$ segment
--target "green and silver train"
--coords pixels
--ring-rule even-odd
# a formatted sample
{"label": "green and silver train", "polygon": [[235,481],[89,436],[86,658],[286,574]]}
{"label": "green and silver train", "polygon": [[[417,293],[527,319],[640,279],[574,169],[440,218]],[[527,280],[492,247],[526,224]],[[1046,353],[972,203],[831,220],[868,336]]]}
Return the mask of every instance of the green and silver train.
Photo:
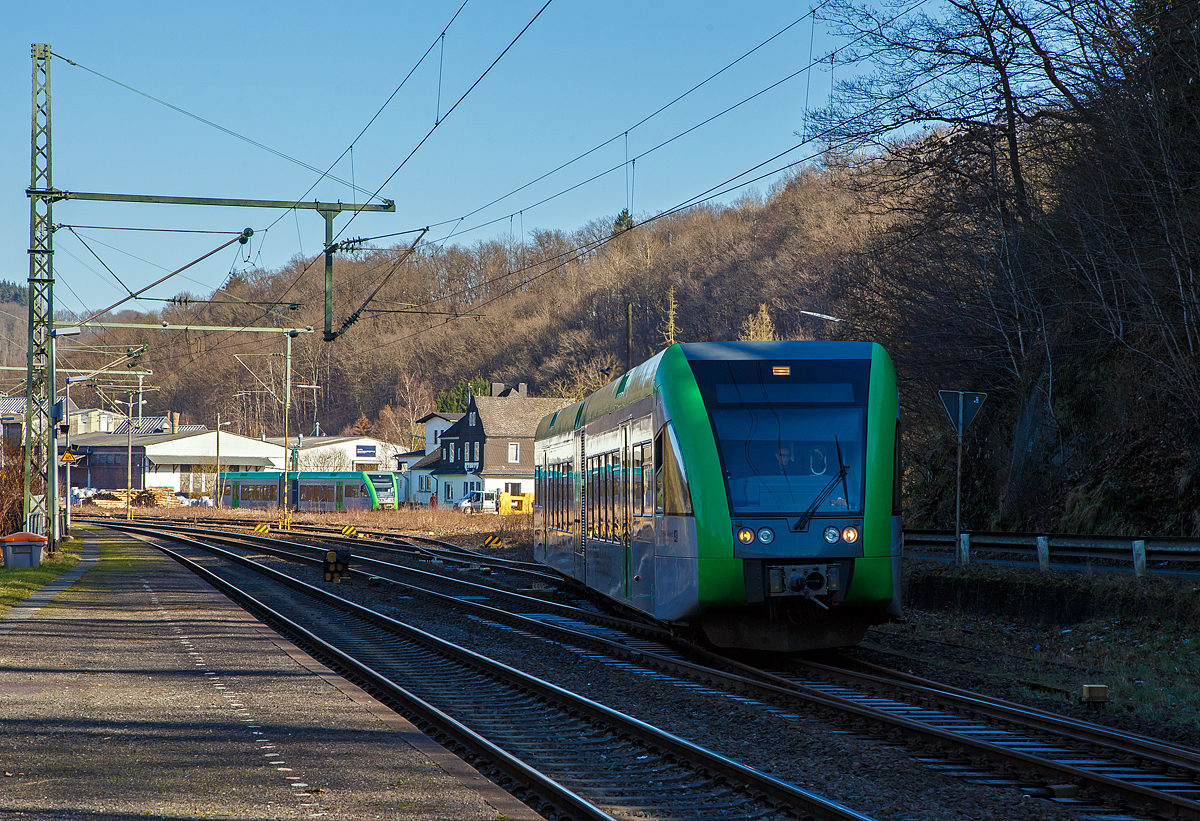
{"label": "green and silver train", "polygon": [[900,616],[900,432],[895,371],[889,355],[879,344],[854,342],[711,342],[673,345],[585,399],[542,419],[536,435],[535,559],[617,601],[720,647],[791,651],[857,644],[869,625]]}
{"label": "green and silver train", "polygon": [[288,473],[286,494],[284,473],[280,471],[257,471],[253,472],[221,472],[222,491],[221,506],[227,508],[279,509],[286,498],[292,510],[323,512],[337,512],[347,510],[396,509],[402,496],[399,476],[394,472],[341,471],[335,472],[305,471]]}

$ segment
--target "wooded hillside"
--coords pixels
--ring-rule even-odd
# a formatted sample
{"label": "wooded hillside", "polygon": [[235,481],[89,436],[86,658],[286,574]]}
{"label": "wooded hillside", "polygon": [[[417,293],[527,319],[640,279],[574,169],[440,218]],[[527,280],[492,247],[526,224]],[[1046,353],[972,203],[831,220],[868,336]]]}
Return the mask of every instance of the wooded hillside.
{"label": "wooded hillside", "polygon": [[[624,365],[626,304],[633,304],[635,364],[671,342],[737,338],[866,339],[883,342],[898,363],[905,426],[907,525],[953,527],[955,442],[936,390],[986,391],[990,398],[969,431],[964,462],[964,527],[1200,535],[1200,304],[1197,300],[1200,229],[1200,15],[1194,2],[1101,0],[1078,7],[1036,2],[954,0],[943,17],[898,23],[851,0],[836,0],[824,8],[834,24],[858,37],[855,56],[879,71],[838,84],[835,107],[810,115],[808,126],[831,147],[822,162],[802,166],[764,193],[662,215],[605,216],[571,233],[533,231],[525,241],[502,238],[468,245],[424,245],[402,262],[405,246],[339,254],[335,268],[335,328],[390,274],[390,279],[359,320],[332,344],[321,340],[324,271],[319,257],[234,278],[218,291],[156,313],[121,315],[122,321],[315,327],[293,341],[293,384],[319,385],[315,415],[326,433],[356,425],[398,442],[441,392],[472,379],[529,383],[533,395],[577,395],[599,386]],[[114,330],[102,336],[104,345],[149,345],[142,364],[156,371],[148,411],[183,410],[186,421],[213,423],[218,412],[243,435],[281,434],[281,393],[283,337]],[[312,431],[314,391],[294,390],[292,430]]]}

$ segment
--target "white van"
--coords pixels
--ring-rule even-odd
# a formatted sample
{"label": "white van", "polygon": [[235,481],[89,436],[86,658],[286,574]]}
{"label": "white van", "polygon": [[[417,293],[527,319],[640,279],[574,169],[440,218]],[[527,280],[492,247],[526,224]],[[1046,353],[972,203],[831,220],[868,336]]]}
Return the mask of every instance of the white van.
{"label": "white van", "polygon": [[498,491],[470,491],[464,498],[455,503],[455,509],[466,513],[498,513]]}

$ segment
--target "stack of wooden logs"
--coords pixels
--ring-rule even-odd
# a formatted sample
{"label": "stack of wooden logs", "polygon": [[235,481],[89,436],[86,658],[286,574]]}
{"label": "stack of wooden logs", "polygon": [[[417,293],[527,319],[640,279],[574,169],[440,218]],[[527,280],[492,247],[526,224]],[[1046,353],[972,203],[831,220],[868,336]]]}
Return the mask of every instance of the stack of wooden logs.
{"label": "stack of wooden logs", "polygon": [[172,507],[181,505],[173,489],[165,487],[151,487],[143,489],[134,489],[128,492],[125,488],[107,490],[103,490],[84,500],[83,505],[93,505],[99,508],[112,510],[125,508],[130,494],[132,494],[132,506],[137,507]]}

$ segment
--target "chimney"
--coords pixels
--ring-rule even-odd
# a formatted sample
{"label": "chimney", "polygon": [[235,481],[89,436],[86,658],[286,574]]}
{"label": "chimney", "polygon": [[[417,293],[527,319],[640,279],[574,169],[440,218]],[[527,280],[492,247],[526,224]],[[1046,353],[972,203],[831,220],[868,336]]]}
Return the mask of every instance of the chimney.
{"label": "chimney", "polygon": [[177,412],[168,412],[170,431],[173,434],[178,432],[180,414]]}
{"label": "chimney", "polygon": [[528,395],[527,383],[521,382],[518,386],[517,392],[522,398],[526,398]]}
{"label": "chimney", "polygon": [[500,382],[493,382],[491,385],[491,397],[497,397],[501,396],[505,388],[504,383]]}

